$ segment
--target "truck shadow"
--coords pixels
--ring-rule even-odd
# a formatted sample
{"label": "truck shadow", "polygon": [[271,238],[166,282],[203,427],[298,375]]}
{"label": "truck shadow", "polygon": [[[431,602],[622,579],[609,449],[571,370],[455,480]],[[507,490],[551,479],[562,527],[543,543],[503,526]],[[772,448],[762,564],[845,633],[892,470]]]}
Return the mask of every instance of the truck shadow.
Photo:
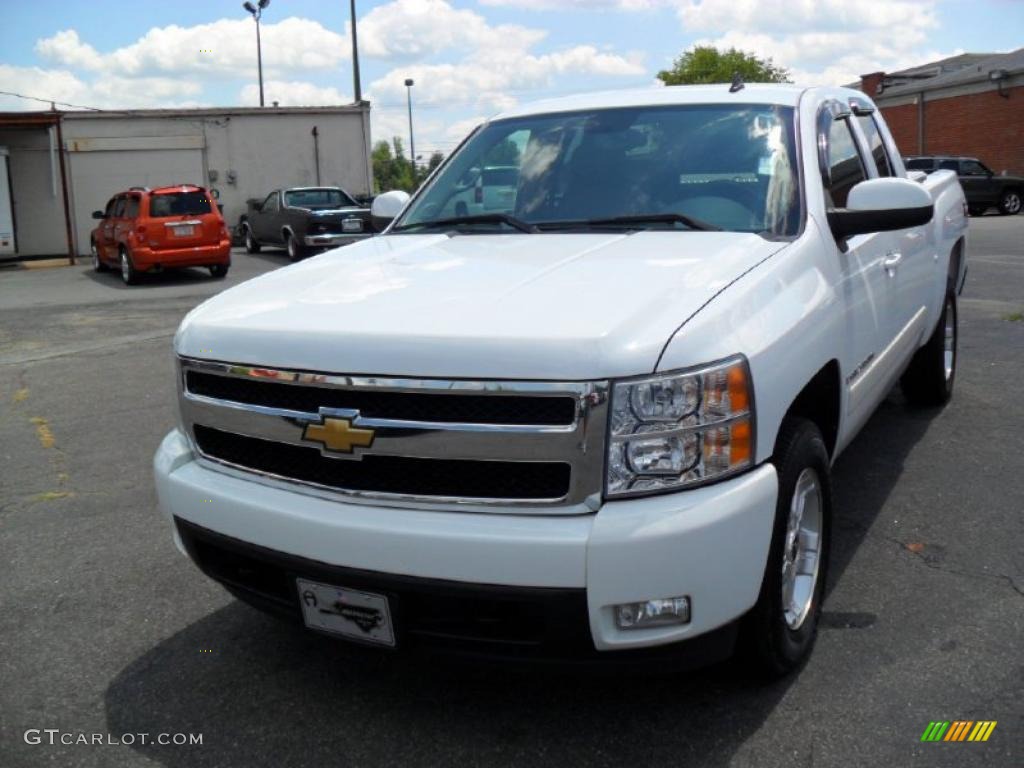
{"label": "truck shadow", "polygon": [[[740,665],[726,664],[687,674],[655,669],[638,674],[621,670],[458,664],[441,660],[358,653],[343,644],[273,619],[236,601],[193,624],[136,659],[113,680],[104,695],[110,733],[202,733],[202,747],[135,743],[131,748],[167,766],[278,765],[399,765],[448,766],[621,765],[728,766],[747,740],[762,727],[790,686],[807,670],[779,683],[753,682]],[[906,455],[926,431],[935,412],[909,410],[894,393],[881,407],[838,463],[835,470],[836,522],[830,584],[837,584],[899,478]],[[833,614],[825,610],[823,631],[870,626],[873,614]]]}
{"label": "truck shadow", "polygon": [[640,759],[643,765],[725,765],[734,749],[759,727],[792,681],[758,686],[732,666],[723,665],[687,675],[562,669],[484,665],[356,653],[336,641],[291,626],[235,602],[179,632],[127,666],[105,692],[107,722],[112,733],[203,733],[203,746],[133,745],[135,750],[167,766],[285,765],[447,766],[620,765]]}

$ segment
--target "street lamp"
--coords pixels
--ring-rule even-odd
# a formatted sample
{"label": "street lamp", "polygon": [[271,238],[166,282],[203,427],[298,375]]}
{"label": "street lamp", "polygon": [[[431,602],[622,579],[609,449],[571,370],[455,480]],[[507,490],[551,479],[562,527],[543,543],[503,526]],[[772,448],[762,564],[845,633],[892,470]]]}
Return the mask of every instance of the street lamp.
{"label": "street lamp", "polygon": [[411,89],[414,84],[414,79],[407,79],[403,82],[407,88],[407,98],[410,142],[410,157],[412,165],[413,176],[414,182],[416,178],[415,147],[414,140],[412,112],[411,93]]}
{"label": "street lamp", "polygon": [[260,19],[263,11],[269,4],[271,0],[258,0],[256,5],[248,1],[243,4],[243,8],[251,14],[256,23],[257,43],[258,65],[260,100],[260,106],[264,107],[264,96],[261,49],[260,30]]}

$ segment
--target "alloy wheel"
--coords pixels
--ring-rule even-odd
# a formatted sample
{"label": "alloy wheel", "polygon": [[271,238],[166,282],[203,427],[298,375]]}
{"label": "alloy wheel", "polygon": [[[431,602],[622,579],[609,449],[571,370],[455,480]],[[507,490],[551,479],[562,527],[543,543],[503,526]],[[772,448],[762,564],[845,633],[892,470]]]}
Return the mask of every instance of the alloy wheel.
{"label": "alloy wheel", "polygon": [[782,604],[785,621],[790,630],[798,630],[809,614],[815,594],[819,572],[821,545],[823,499],[821,483],[816,471],[809,467],[803,470],[797,480],[791,501],[783,552],[782,577]]}

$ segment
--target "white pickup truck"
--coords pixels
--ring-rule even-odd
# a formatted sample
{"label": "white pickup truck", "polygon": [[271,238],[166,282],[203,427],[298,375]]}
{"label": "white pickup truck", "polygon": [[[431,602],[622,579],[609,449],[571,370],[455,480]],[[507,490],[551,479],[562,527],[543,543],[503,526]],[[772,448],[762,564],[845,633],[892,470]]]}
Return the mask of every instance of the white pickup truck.
{"label": "white pickup truck", "polygon": [[[174,341],[181,417],[154,457],[157,492],[179,548],[241,600],[292,616],[312,628],[365,644],[554,659],[661,659],[709,661],[741,649],[771,675],[788,672],[810,652],[820,611],[831,535],[830,467],[897,381],[912,404],[940,406],[951,396],[957,361],[957,297],[966,273],[966,213],[963,192],[950,171],[908,179],[890,132],[867,96],[848,89],[713,85],[583,95],[514,109],[479,126],[412,198],[391,192],[374,201],[374,216],[393,219],[383,235],[253,279],[202,304],[184,319]],[[496,156],[519,171],[506,208],[473,214],[458,205]]]}

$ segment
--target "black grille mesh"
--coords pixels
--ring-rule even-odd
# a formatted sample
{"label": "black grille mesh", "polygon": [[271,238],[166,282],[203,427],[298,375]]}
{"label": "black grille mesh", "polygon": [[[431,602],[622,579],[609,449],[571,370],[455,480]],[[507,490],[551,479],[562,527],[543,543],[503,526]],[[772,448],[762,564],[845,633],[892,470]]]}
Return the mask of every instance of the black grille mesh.
{"label": "black grille mesh", "polygon": [[361,416],[430,422],[520,425],[566,425],[574,423],[576,408],[575,399],[565,396],[546,396],[437,394],[338,389],[223,376],[188,370],[186,380],[189,393],[242,403],[314,413],[321,407],[358,409]]}
{"label": "black grille mesh", "polygon": [[421,496],[441,496],[488,499],[559,499],[568,494],[571,470],[569,464],[558,462],[517,462],[429,459],[372,455],[363,456],[361,460],[341,460],[324,457],[317,448],[308,448],[239,435],[196,424],[192,429],[200,450],[208,456],[251,469],[337,489]]}

